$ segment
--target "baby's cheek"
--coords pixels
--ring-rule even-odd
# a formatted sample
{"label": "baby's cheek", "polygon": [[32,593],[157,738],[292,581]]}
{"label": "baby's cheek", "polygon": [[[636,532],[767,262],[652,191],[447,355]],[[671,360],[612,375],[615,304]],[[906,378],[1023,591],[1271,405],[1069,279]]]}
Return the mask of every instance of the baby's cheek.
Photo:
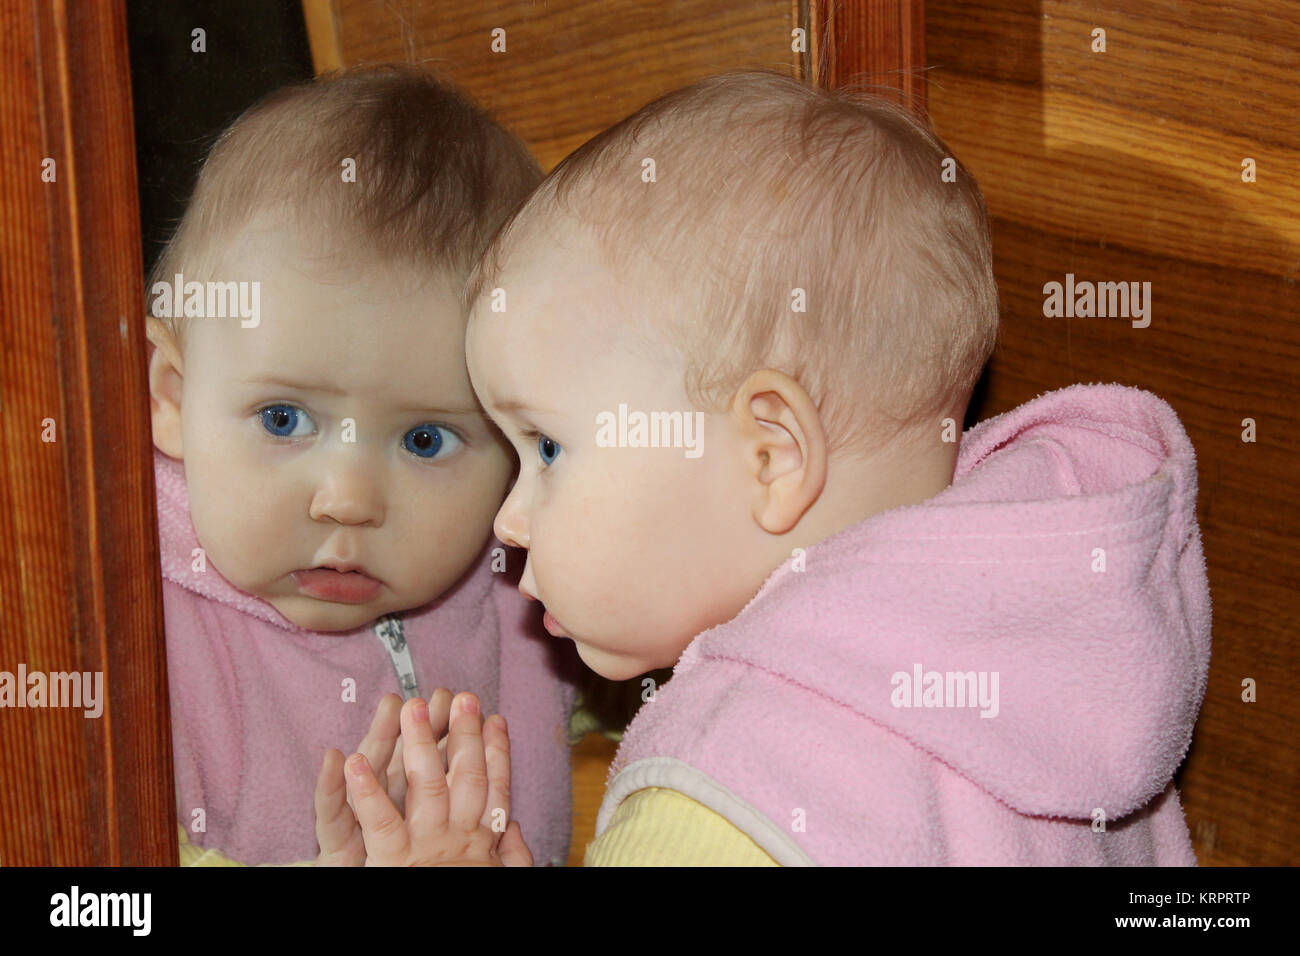
{"label": "baby's cheek", "polygon": [[404,529],[401,535],[390,539],[396,543],[395,552],[384,558],[396,572],[404,574],[410,587],[424,591],[430,588],[444,589],[458,579],[482,552],[492,533],[492,517],[496,512],[482,501],[471,498],[450,500],[445,498],[423,508],[415,508],[404,517],[391,516],[391,520],[400,521]]}
{"label": "baby's cheek", "polygon": [[255,593],[272,580],[297,569],[298,565],[282,568],[277,566],[286,561],[292,562],[292,555],[286,552],[286,544],[294,540],[289,519],[261,489],[244,487],[235,475],[214,472],[199,468],[192,484],[190,499],[192,517],[205,560],[236,586]]}
{"label": "baby's cheek", "polygon": [[[275,532],[283,530],[250,520],[255,517],[245,512],[233,511],[227,518],[216,523],[210,557],[220,572],[238,587],[255,593],[274,579],[297,569],[298,565],[291,567],[278,567],[290,557],[284,553],[285,534]],[[307,563],[311,556],[307,554],[302,563]]]}

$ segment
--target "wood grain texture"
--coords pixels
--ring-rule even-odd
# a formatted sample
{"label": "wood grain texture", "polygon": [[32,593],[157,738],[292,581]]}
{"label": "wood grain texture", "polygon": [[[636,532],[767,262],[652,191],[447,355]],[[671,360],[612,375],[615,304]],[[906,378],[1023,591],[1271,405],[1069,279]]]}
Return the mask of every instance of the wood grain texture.
{"label": "wood grain texture", "polygon": [[[125,20],[121,3],[40,3],[0,0],[0,53],[6,65],[0,84],[0,247],[4,348],[0,366],[0,530],[0,670],[102,673],[104,715],[88,719],[81,708],[29,708],[0,710],[0,862],[12,865],[175,865],[176,847],[161,596],[145,370],[139,228]],[[41,181],[45,158],[55,160],[55,182]],[[55,442],[42,441],[43,421],[53,420]]]}
{"label": "wood grain texture", "polygon": [[[1300,86],[1300,13],[1292,3],[1251,0],[1225,8],[1206,2],[1026,2],[1022,0],[932,0],[926,11],[930,111],[938,131],[979,180],[989,203],[1003,320],[1000,344],[983,383],[976,419],[998,414],[1045,391],[1077,382],[1114,381],[1147,389],[1167,400],[1181,417],[1198,454],[1198,509],[1213,602],[1213,644],[1209,685],[1192,747],[1179,778],[1186,815],[1202,865],[1300,864],[1300,702],[1292,692],[1300,679],[1296,638],[1300,617],[1300,509],[1294,493],[1300,420],[1300,328],[1296,321],[1300,247]],[[1043,285],[1068,273],[1085,280],[1152,282],[1151,326],[1136,330],[1127,320],[1043,317]],[[1241,181],[1242,158],[1257,160],[1258,182]],[[1258,703],[1242,703],[1242,680],[1258,681]],[[1106,29],[1106,53],[1091,52],[1091,30]],[[1245,418],[1257,421],[1257,442],[1241,441]]]}
{"label": "wood grain texture", "polygon": [[587,846],[594,840],[597,816],[604,794],[607,773],[617,751],[618,743],[598,733],[587,733],[571,750],[573,787],[572,836],[566,866],[582,866]]}
{"label": "wood grain texture", "polygon": [[926,110],[924,0],[858,0],[854,2],[839,0],[810,0],[807,14],[812,35],[817,37],[818,45],[812,57],[812,81],[823,88],[838,89],[847,87],[865,89],[922,113]]}
{"label": "wood grain texture", "polygon": [[336,27],[337,21],[333,8],[332,0],[302,0],[304,20],[311,48],[314,72],[318,75],[325,72],[342,68],[344,64],[342,52]]}
{"label": "wood grain texture", "polygon": [[[726,69],[770,68],[800,76],[801,61],[791,44],[792,0],[744,0],[727,4],[713,0],[650,0],[539,2],[524,0],[468,5],[439,0],[335,0],[336,27],[344,64],[393,61],[418,62],[442,73],[470,94],[526,142],[545,171],[590,138],[661,94]],[[492,52],[493,29],[505,30],[505,52]]]}

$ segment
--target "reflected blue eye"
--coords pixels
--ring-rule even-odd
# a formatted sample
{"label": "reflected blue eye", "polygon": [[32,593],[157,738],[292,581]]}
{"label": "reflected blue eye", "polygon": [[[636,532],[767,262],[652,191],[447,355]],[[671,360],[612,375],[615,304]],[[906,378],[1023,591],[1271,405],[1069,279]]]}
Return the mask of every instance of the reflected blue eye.
{"label": "reflected blue eye", "polygon": [[[300,437],[314,433],[314,424],[305,411],[295,406],[286,404],[274,404],[260,410],[259,414],[263,427],[270,433],[279,437]],[[305,431],[299,427],[305,424],[307,426]]]}
{"label": "reflected blue eye", "polygon": [[544,435],[540,435],[538,439],[538,448],[539,454],[543,462],[549,466],[555,459],[561,451],[561,446],[552,439]]}
{"label": "reflected blue eye", "polygon": [[460,446],[461,440],[453,431],[442,426],[430,425],[422,425],[407,432],[403,439],[403,446],[409,451],[422,458],[431,459],[443,452],[449,453]]}

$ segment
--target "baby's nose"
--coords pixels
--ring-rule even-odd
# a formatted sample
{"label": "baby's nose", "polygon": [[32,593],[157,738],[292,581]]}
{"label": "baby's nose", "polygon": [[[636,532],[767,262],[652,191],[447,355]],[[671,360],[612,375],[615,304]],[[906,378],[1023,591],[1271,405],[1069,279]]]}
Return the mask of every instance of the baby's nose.
{"label": "baby's nose", "polygon": [[523,510],[515,505],[515,497],[512,492],[505,501],[494,519],[493,532],[499,540],[510,546],[528,549],[530,541],[527,524]]}
{"label": "baby's nose", "polygon": [[377,526],[383,525],[386,509],[380,481],[362,467],[346,467],[333,470],[318,486],[312,500],[309,512],[312,519],[318,521],[333,521],[344,525]]}

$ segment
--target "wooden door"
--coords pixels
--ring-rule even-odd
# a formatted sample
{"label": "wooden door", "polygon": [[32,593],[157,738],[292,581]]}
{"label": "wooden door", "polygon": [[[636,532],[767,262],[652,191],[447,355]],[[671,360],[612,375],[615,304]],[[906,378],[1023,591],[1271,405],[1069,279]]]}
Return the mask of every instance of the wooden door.
{"label": "wooden door", "polygon": [[4,346],[0,372],[0,671],[9,672],[28,706],[0,709],[0,865],[166,865],[176,863],[176,835],[146,369],[137,195],[124,9],[120,2],[0,2],[0,292]]}

